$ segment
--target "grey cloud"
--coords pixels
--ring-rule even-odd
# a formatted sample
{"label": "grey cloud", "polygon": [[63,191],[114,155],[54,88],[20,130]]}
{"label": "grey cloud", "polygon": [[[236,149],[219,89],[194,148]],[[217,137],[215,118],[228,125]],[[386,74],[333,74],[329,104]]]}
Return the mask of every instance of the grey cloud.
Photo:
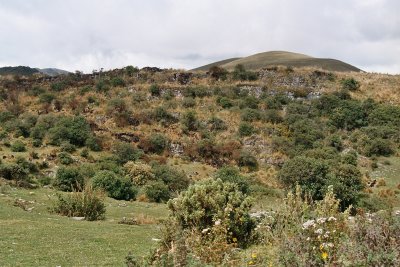
{"label": "grey cloud", "polygon": [[400,51],[400,2],[395,0],[345,0],[329,1],[307,0],[302,1],[290,0],[275,1],[271,0],[156,0],[149,1],[127,0],[101,1],[89,0],[72,0],[68,1],[54,0],[0,0],[0,65],[27,65],[39,67],[55,67],[64,68],[72,71],[76,69],[88,71],[102,67],[107,68],[121,67],[130,64],[139,66],[154,65],[162,67],[190,68],[216,60],[271,50],[286,50],[299,52],[319,57],[327,57],[340,59],[370,71],[377,71],[399,73]]}

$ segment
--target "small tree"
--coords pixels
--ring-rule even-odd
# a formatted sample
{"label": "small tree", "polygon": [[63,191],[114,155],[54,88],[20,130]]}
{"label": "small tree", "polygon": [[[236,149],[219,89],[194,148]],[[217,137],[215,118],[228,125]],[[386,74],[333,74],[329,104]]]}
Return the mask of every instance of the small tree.
{"label": "small tree", "polygon": [[56,178],[54,184],[54,186],[63,191],[77,191],[81,190],[84,186],[84,179],[80,172],[77,168],[71,167],[62,167],[57,171]]}
{"label": "small tree", "polygon": [[93,177],[92,182],[94,188],[103,189],[107,193],[109,197],[114,198],[120,200],[128,200],[135,199],[137,193],[137,189],[133,187],[132,183],[129,179],[125,178],[118,177],[113,171],[104,170],[99,172]]}

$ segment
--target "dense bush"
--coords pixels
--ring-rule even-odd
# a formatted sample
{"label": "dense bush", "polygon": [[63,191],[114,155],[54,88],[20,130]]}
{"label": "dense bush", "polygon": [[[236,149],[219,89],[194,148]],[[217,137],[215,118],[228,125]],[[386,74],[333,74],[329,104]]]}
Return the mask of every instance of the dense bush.
{"label": "dense bush", "polygon": [[199,126],[199,121],[198,121],[196,112],[192,110],[189,110],[183,114],[181,122],[182,124],[182,130],[185,132],[198,130]]}
{"label": "dense bush", "polygon": [[251,154],[250,152],[246,151],[242,151],[237,161],[239,167],[246,167],[251,171],[256,171],[258,168],[258,163],[256,157]]}
{"label": "dense bush", "polygon": [[68,165],[72,164],[74,162],[73,158],[69,154],[65,152],[62,152],[58,154],[58,157],[61,164]]}
{"label": "dense bush", "polygon": [[252,231],[255,225],[249,214],[251,206],[250,199],[241,192],[234,183],[223,182],[219,179],[215,180],[209,179],[191,186],[178,197],[169,201],[168,206],[172,213],[172,217],[182,229],[188,229],[197,230],[200,232],[206,229],[210,230],[214,227],[221,225],[232,234],[224,236],[228,242],[235,242],[242,247],[248,245]]}
{"label": "dense bush", "polygon": [[217,80],[226,80],[228,72],[225,69],[218,66],[212,66],[209,70],[208,72],[211,77]]}
{"label": "dense bush", "polygon": [[43,93],[39,95],[39,103],[47,104],[51,104],[54,99],[55,101],[56,97],[53,93],[45,92],[47,93]]}
{"label": "dense bush", "polygon": [[167,185],[163,182],[161,181],[155,181],[146,185],[144,189],[145,193],[147,197],[150,201],[159,203],[168,201],[170,198],[170,192]]}
{"label": "dense bush", "polygon": [[257,80],[258,76],[257,77],[257,73],[251,71],[247,71],[244,67],[243,65],[240,64],[236,65],[233,72],[232,71],[233,79],[238,80],[242,80],[242,81],[246,80],[251,81]]}
{"label": "dense bush", "polygon": [[241,114],[241,119],[244,121],[250,122],[260,120],[261,118],[261,114],[259,110],[248,108],[247,108],[243,110]]}
{"label": "dense bush", "polygon": [[130,110],[124,99],[118,97],[110,100],[107,104],[107,106],[106,111],[107,115],[112,116],[114,120],[118,126],[125,126],[129,123],[129,119],[132,115]]}
{"label": "dense bush", "polygon": [[104,199],[103,195],[99,192],[94,190],[88,185],[82,192],[75,192],[64,195],[59,194],[57,201],[51,209],[51,211],[59,214],[64,216],[73,217],[85,217],[86,220],[91,221],[104,219],[104,216],[106,211],[106,207],[104,203]]}
{"label": "dense bush", "polygon": [[161,134],[152,134],[148,139],[150,147],[149,146],[149,151],[155,153],[160,154],[165,151],[164,150],[168,148],[169,141],[167,137],[165,135]]}
{"label": "dense bush", "polygon": [[125,81],[120,77],[115,77],[111,79],[111,85],[114,87],[121,87],[125,86]]}
{"label": "dense bush", "polygon": [[160,96],[161,92],[160,87],[156,84],[154,84],[149,87],[149,91],[152,96]]}
{"label": "dense bush", "polygon": [[225,166],[221,168],[215,173],[215,179],[220,179],[224,182],[228,182],[233,183],[238,185],[238,189],[244,194],[248,194],[250,185],[248,180],[242,175],[241,175],[239,170],[237,168],[228,166]]}
{"label": "dense bush", "polygon": [[49,136],[51,144],[59,145],[64,141],[68,141],[72,144],[78,146],[84,146],[87,139],[92,136],[91,132],[90,127],[85,118],[81,116],[77,116],[75,117],[61,117],[49,131]]}
{"label": "dense bush", "polygon": [[130,180],[126,178],[118,177],[113,171],[104,170],[95,174],[92,180],[92,184],[94,188],[102,189],[107,193],[109,197],[114,198],[120,200],[128,200],[135,199],[137,193],[137,189],[135,188]]}
{"label": "dense bush", "polygon": [[153,164],[152,169],[152,171],[154,175],[157,180],[162,180],[167,186],[169,191],[173,193],[178,193],[186,189],[189,185],[190,181],[186,174],[182,171],[177,170],[167,165],[161,164]]}
{"label": "dense bush", "polygon": [[125,171],[127,176],[134,184],[138,186],[142,186],[150,182],[155,180],[156,178],[154,174],[150,165],[143,163],[139,162],[135,162],[129,161],[124,166]]}
{"label": "dense bush", "polygon": [[142,150],[135,148],[132,144],[124,142],[119,142],[114,145],[114,146],[112,150],[113,153],[116,157],[117,162],[120,164],[124,164],[128,162],[129,161],[135,161],[139,159],[142,155],[143,154]]}
{"label": "dense bush", "polygon": [[242,122],[239,126],[238,132],[241,137],[245,136],[249,136],[256,132],[256,130],[253,125],[247,122]]}
{"label": "dense bush", "polygon": [[64,90],[65,88],[66,90],[67,84],[67,83],[63,81],[61,82],[56,82],[52,84],[51,85],[51,90],[56,91],[54,92],[59,92]]}
{"label": "dense bush", "polygon": [[84,178],[78,169],[74,167],[60,167],[57,171],[54,183],[54,186],[63,191],[78,191],[84,188]]}
{"label": "dense bush", "polygon": [[222,108],[227,109],[232,107],[233,105],[233,104],[232,100],[226,97],[218,97],[216,101],[218,102],[216,103],[222,107]]}
{"label": "dense bush", "polygon": [[101,79],[96,83],[95,87],[98,92],[103,92],[103,93],[108,91],[110,89],[109,85],[109,81],[107,80]]}
{"label": "dense bush", "polygon": [[26,151],[26,147],[24,143],[22,141],[18,140],[16,140],[11,146],[10,148],[12,152],[22,152]]}
{"label": "dense bush", "polygon": [[208,127],[210,131],[222,131],[227,129],[227,126],[225,122],[221,119],[217,117],[213,116],[208,120]]}
{"label": "dense bush", "polygon": [[342,88],[346,90],[353,91],[357,90],[360,86],[360,83],[356,80],[353,78],[350,78],[342,80]]}
{"label": "dense bush", "polygon": [[182,101],[182,106],[185,108],[191,108],[196,106],[196,100],[194,98],[190,97],[185,97]]}

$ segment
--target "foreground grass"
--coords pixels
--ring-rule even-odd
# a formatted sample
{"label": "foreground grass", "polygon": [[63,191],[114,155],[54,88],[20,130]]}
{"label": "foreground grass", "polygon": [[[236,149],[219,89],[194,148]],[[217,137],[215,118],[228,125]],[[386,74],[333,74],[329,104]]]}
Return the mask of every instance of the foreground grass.
{"label": "foreground grass", "polygon": [[[152,248],[156,246],[156,242],[151,239],[159,237],[159,227],[156,223],[134,226],[117,224],[122,217],[134,217],[145,214],[155,222],[166,217],[167,213],[165,205],[134,202],[118,201],[107,199],[107,212],[105,220],[95,222],[79,221],[49,213],[47,209],[53,201],[55,191],[48,189],[41,189],[32,191],[21,189],[14,189],[0,196],[0,266],[123,266],[125,257],[130,250],[134,255],[144,255]],[[34,208],[31,213],[13,205],[15,198],[34,202],[27,205]]]}

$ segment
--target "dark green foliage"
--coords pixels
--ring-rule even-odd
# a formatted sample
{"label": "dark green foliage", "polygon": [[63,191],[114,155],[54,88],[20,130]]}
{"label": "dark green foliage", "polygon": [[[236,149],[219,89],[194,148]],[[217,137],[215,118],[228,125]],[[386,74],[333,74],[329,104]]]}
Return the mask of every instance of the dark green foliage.
{"label": "dark green foliage", "polygon": [[227,126],[225,122],[221,119],[217,117],[213,116],[213,118],[212,116],[208,122],[208,126],[210,131],[222,131],[227,129]]}
{"label": "dark green foliage", "polygon": [[387,105],[381,105],[376,108],[372,110],[370,114],[368,116],[368,120],[370,124],[370,125],[379,126],[383,126],[383,125],[391,127],[396,127],[398,130],[400,127],[400,107]]}
{"label": "dark green foliage", "polygon": [[63,142],[61,145],[61,151],[65,152],[72,153],[76,151],[76,147],[68,142]]}
{"label": "dark green foliage", "polygon": [[340,107],[335,108],[329,116],[331,122],[335,127],[348,130],[351,130],[367,125],[367,115],[361,103],[357,101],[351,100],[346,101],[342,101],[339,106]]}
{"label": "dark green foliage", "polygon": [[114,98],[107,103],[106,113],[110,116],[112,116],[117,125],[122,127],[127,125],[128,123],[129,125],[129,120],[132,115],[131,111],[124,99],[117,97],[118,98]]}
{"label": "dark green foliage", "polygon": [[49,132],[50,136],[50,142],[56,145],[61,144],[62,141],[68,141],[72,144],[80,147],[83,146],[88,138],[91,137],[91,132],[90,127],[85,118],[81,116],[77,116],[75,117],[61,117],[56,123],[53,128],[51,128]]}
{"label": "dark green foliage", "polygon": [[261,114],[259,110],[248,108],[247,108],[243,110],[241,115],[241,119],[244,121],[250,122],[260,120],[261,118]]}
{"label": "dark green foliage", "polygon": [[243,65],[239,64],[237,65],[236,65],[232,74],[233,75],[233,79],[237,80],[246,81],[244,80],[252,81],[257,80],[257,73],[250,71],[246,71]]}
{"label": "dark green foliage", "polygon": [[67,83],[63,81],[61,82],[56,82],[52,84],[51,85],[51,90],[57,92],[64,91],[62,90],[66,89],[67,85]]}
{"label": "dark green foliage", "polygon": [[80,156],[84,158],[88,158],[89,157],[89,153],[88,149],[85,148],[81,151]]}
{"label": "dark green foliage", "polygon": [[164,202],[168,201],[170,198],[170,192],[167,185],[164,182],[160,181],[155,181],[145,186],[145,193],[149,200],[157,203]]}
{"label": "dark green foliage", "polygon": [[196,112],[192,110],[189,110],[182,115],[182,121],[181,119],[182,127],[183,131],[186,132],[191,131],[195,131],[199,129],[199,121],[198,121]]}
{"label": "dark green foliage", "polygon": [[366,145],[365,150],[365,154],[368,156],[388,156],[392,155],[395,151],[394,146],[390,140],[379,138],[371,140],[370,140],[369,144]]}
{"label": "dark green foliage", "polygon": [[185,97],[182,101],[182,106],[186,108],[191,108],[196,106],[196,100],[194,98],[190,97]]}
{"label": "dark green foliage", "polygon": [[190,181],[189,179],[184,172],[180,171],[177,170],[167,165],[163,165],[155,164],[152,167],[152,171],[154,175],[157,179],[162,181],[163,183],[167,185],[168,189],[170,192],[177,193],[186,189],[189,185]]}
{"label": "dark green foliage", "polygon": [[22,152],[26,151],[26,147],[24,143],[22,141],[18,140],[16,140],[11,146],[11,148],[10,146],[11,151],[16,152]]}
{"label": "dark green foliage", "polygon": [[313,198],[318,200],[323,198],[326,187],[326,182],[329,172],[329,165],[319,159],[315,159],[299,156],[291,159],[285,162],[282,168],[279,172],[278,177],[279,179],[285,187],[293,189],[298,183],[301,187],[303,192],[306,192],[312,196]]}
{"label": "dark green foliage", "polygon": [[139,149],[135,148],[132,144],[124,142],[120,142],[115,144],[112,150],[113,154],[116,156],[116,160],[120,165],[124,164],[129,161],[135,161],[139,159],[142,156],[143,152]]}
{"label": "dark green foliage", "polygon": [[256,132],[256,131],[253,125],[247,122],[242,122],[239,126],[238,132],[241,137],[245,136],[249,136]]}
{"label": "dark green foliage", "polygon": [[125,81],[120,77],[115,77],[111,79],[111,85],[114,87],[121,87],[125,86]]}
{"label": "dark green foliage", "polygon": [[305,149],[313,147],[314,142],[323,138],[322,125],[317,123],[313,120],[309,119],[300,119],[292,123],[289,127],[291,133],[291,137],[293,138],[295,145]]}
{"label": "dark green foliage", "polygon": [[265,104],[268,109],[278,109],[276,110],[282,109],[284,105],[286,105],[290,103],[290,99],[284,94],[275,94],[277,95],[269,96],[264,100]]}
{"label": "dark green foliage", "polygon": [[86,140],[85,144],[90,150],[95,151],[101,151],[102,149],[101,144],[99,139],[94,136],[89,136]]}
{"label": "dark green foliage", "polygon": [[229,98],[225,97],[218,97],[216,101],[218,102],[216,103],[222,107],[222,108],[227,109],[232,107],[233,105],[233,103]]}
{"label": "dark green foliage", "polygon": [[78,168],[72,167],[60,167],[57,172],[56,177],[54,182],[54,186],[60,190],[65,191],[80,191],[84,186],[84,179],[80,172]]}
{"label": "dark green foliage", "polygon": [[168,110],[163,107],[156,107],[153,112],[152,117],[157,121],[163,124],[167,124],[176,122],[177,120],[172,114],[168,112]]}
{"label": "dark green foliage", "polygon": [[358,158],[357,152],[353,150],[351,150],[343,155],[341,160],[343,164],[348,164],[352,165],[357,166],[357,162]]}
{"label": "dark green foliage", "polygon": [[73,163],[74,161],[70,155],[71,154],[69,154],[65,152],[62,152],[58,154],[58,157],[61,164],[65,165],[69,165]]}
{"label": "dark green foliage", "polygon": [[132,76],[136,73],[140,72],[139,71],[138,67],[135,67],[131,65],[130,65],[126,67],[125,66],[125,71],[127,75],[131,77]]}
{"label": "dark green foliage", "polygon": [[178,197],[168,202],[168,206],[172,213],[172,217],[182,229],[196,229],[200,231],[214,227],[217,220],[221,225],[225,226],[228,231],[232,233],[227,241],[230,242],[233,238],[237,239],[237,242],[240,247],[244,247],[249,244],[251,234],[255,226],[254,222],[250,217],[249,213],[251,206],[250,200],[238,189],[237,184],[225,182],[219,179],[215,180],[209,179],[191,186]]}
{"label": "dark green foliage", "polygon": [[98,92],[106,92],[110,89],[109,85],[109,81],[101,79],[97,82],[95,87]]}
{"label": "dark green foliage", "polygon": [[353,78],[350,78],[342,80],[342,88],[346,90],[353,91],[357,90],[360,86],[360,83],[356,80]]}
{"label": "dark green foliage", "polygon": [[200,86],[192,86],[185,88],[182,93],[186,97],[195,98],[197,97],[202,98],[207,96],[211,94],[209,92],[207,88],[208,87]]}
{"label": "dark green foliage", "polygon": [[224,182],[228,182],[233,183],[238,185],[238,189],[244,194],[248,194],[249,192],[250,185],[248,180],[242,175],[240,173],[238,169],[234,167],[229,166],[225,166],[221,168],[215,173],[215,179],[220,179]]}
{"label": "dark green foliage", "polygon": [[246,151],[242,151],[237,162],[239,167],[246,167],[251,171],[256,171],[258,168],[258,164],[257,160],[250,152]]}
{"label": "dark green foliage", "polygon": [[272,109],[267,109],[262,116],[262,119],[266,122],[274,123],[274,124],[283,122],[283,118],[279,111],[280,110]]}
{"label": "dark green foliage", "polygon": [[55,101],[56,97],[53,93],[47,92],[40,94],[39,97],[39,103],[48,104],[50,104],[54,99]]}
{"label": "dark green foliage", "polygon": [[333,189],[336,196],[340,201],[341,210],[345,210],[349,205],[355,205],[358,201],[360,197],[360,193],[364,186],[361,179],[361,173],[356,166],[348,164],[342,164],[334,167],[329,183],[331,185],[333,185]]}
{"label": "dark green foliage", "polygon": [[254,96],[247,96],[240,102],[239,106],[241,109],[246,108],[254,109],[258,109],[258,107],[260,100]]}
{"label": "dark green foliage", "polygon": [[152,84],[149,89],[150,94],[153,96],[160,96],[161,92],[160,87],[156,84]]}
{"label": "dark green foliage", "polygon": [[331,94],[323,94],[322,96],[317,99],[313,100],[313,102],[312,102],[314,107],[319,110],[322,115],[329,115],[333,110],[339,106],[341,100],[340,99],[338,96]]}
{"label": "dark green foliage", "polygon": [[137,194],[137,190],[129,179],[125,178],[119,177],[114,172],[106,170],[97,172],[92,179],[92,184],[94,188],[102,189],[107,193],[109,197],[120,200],[128,200],[135,199]]}
{"label": "dark green foliage", "polygon": [[29,169],[25,168],[22,166],[18,164],[0,164],[0,177],[2,177],[8,180],[23,181],[27,180],[28,178],[29,173]]}
{"label": "dark green foliage", "polygon": [[31,129],[30,136],[35,140],[41,140],[45,137],[49,130],[50,129],[54,126],[59,119],[59,118],[53,115],[49,114],[47,115],[41,115],[38,119],[36,125]]}
{"label": "dark green foliage", "polygon": [[222,68],[218,66],[212,66],[209,70],[208,72],[211,77],[217,80],[226,80],[228,72],[228,71],[223,68]]}
{"label": "dark green foliage", "polygon": [[167,137],[165,135],[161,134],[152,134],[149,139],[149,142],[150,146],[149,151],[155,153],[160,154],[168,147],[169,141]]}
{"label": "dark green foliage", "polygon": [[8,111],[1,111],[0,114],[0,123],[4,123],[11,120],[11,119],[15,118],[15,115],[12,113]]}

